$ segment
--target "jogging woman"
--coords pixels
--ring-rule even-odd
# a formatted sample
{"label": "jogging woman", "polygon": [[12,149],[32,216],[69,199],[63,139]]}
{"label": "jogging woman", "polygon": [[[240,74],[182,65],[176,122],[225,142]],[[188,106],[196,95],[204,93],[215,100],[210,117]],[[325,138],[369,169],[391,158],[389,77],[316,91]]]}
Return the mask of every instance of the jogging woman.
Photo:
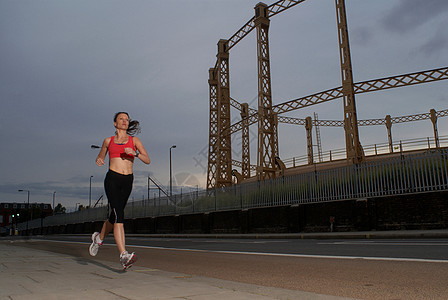
{"label": "jogging woman", "polygon": [[140,125],[138,121],[134,120],[130,120],[128,112],[117,112],[114,117],[114,124],[116,131],[114,136],[105,138],[100,151],[95,163],[99,166],[104,166],[106,155],[109,151],[109,170],[106,175],[104,183],[106,195],[110,206],[111,212],[109,218],[103,224],[101,231],[92,233],[92,243],[89,249],[90,255],[96,256],[99,248],[108,234],[113,230],[114,238],[120,254],[120,260],[125,270],[133,265],[137,259],[135,253],[128,253],[125,247],[124,218],[124,209],[132,190],[133,180],[133,169],[134,159],[137,158],[146,164],[150,164],[150,159],[141,141],[132,135],[140,133]]}

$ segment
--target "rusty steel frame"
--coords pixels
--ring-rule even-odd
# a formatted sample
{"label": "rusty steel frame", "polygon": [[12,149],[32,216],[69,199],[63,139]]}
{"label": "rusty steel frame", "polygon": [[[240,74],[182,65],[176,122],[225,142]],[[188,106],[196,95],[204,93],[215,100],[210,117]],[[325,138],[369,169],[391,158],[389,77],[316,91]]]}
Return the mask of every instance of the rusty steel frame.
{"label": "rusty steel frame", "polygon": [[[358,120],[358,126],[370,126],[385,125],[388,133],[388,140],[390,153],[393,153],[393,146],[391,128],[392,124],[396,124],[410,122],[425,120],[431,120],[433,125],[434,137],[436,148],[440,148],[437,124],[438,117],[439,118],[448,116],[448,109],[437,111],[431,109],[429,113],[424,113],[404,116],[392,117],[388,115],[383,119],[374,119]],[[311,164],[313,155],[312,138],[311,130],[313,126],[336,127],[344,127],[344,121],[338,120],[311,120],[311,116],[304,119],[278,116],[279,123],[304,126],[307,134],[307,149],[308,163]],[[233,166],[242,167],[241,161],[233,160],[232,162]],[[251,170],[255,170],[257,166],[251,165]]]}
{"label": "rusty steel frame", "polygon": [[217,85],[218,117],[218,128],[224,128],[224,131],[218,132],[217,145],[217,159],[216,180],[215,187],[221,187],[230,186],[232,183],[232,178],[231,135],[225,132],[229,130],[231,124],[230,109],[230,97],[229,62],[229,54],[226,48],[227,48],[228,40],[220,40],[218,43],[218,48]]}
{"label": "rusty steel frame", "polygon": [[218,136],[219,132],[218,125],[218,110],[217,87],[217,75],[215,69],[211,68],[209,71],[209,81],[208,79],[209,87],[210,116],[209,123],[209,142],[208,157],[207,180],[207,189],[217,186],[216,185],[218,158],[217,156],[218,152],[216,148],[218,143]]}
{"label": "rusty steel frame", "polygon": [[[236,45],[256,27],[255,22],[255,15],[233,35],[229,39],[228,47],[228,51]],[[268,18],[278,14],[306,0],[281,0],[274,3],[267,7],[267,16]]]}
{"label": "rusty steel frame", "polygon": [[[389,116],[391,124],[396,124],[415,121],[431,119],[431,112],[427,113],[423,113],[411,115],[394,117],[392,118]],[[343,127],[344,122],[340,120],[318,120],[317,122],[313,120],[313,126],[336,127]],[[358,120],[358,126],[364,126],[387,125],[387,115],[385,120],[380,118],[374,119]],[[279,116],[279,122],[281,123],[297,125],[305,125],[306,119],[297,118],[289,117],[283,117]],[[448,116],[448,109],[435,112],[435,117],[443,117]]]}
{"label": "rusty steel frame", "polygon": [[240,106],[242,106],[241,112],[241,116],[243,124],[242,131],[242,167],[241,165],[242,173],[242,178],[246,179],[250,177],[251,176],[250,161],[250,147],[249,130],[249,126],[247,120],[249,109],[248,103],[244,103]]}
{"label": "rusty steel frame", "polygon": [[[230,136],[242,129],[243,147],[243,155],[248,156],[248,126],[259,122],[257,170],[258,179],[274,178],[278,173],[275,164],[278,159],[278,139],[277,126],[278,122],[305,125],[305,120],[279,116],[283,113],[340,98],[344,98],[344,121],[319,121],[320,126],[340,126],[345,123],[347,157],[349,162],[355,163],[362,160],[362,148],[359,142],[358,126],[376,125],[387,121],[365,120],[358,122],[356,115],[355,94],[375,91],[412,85],[448,79],[448,68],[442,68],[367,81],[357,83],[353,83],[347,25],[344,0],[335,0],[337,15],[342,81],[342,86],[272,106],[269,58],[269,44],[268,40],[269,18],[282,12],[304,1],[280,0],[269,6],[260,2],[255,8],[255,15],[228,40],[221,46],[218,42],[218,53],[215,67],[211,69],[215,73],[218,82],[216,86],[209,81],[210,89],[210,123],[209,156],[207,183],[207,189],[231,185],[232,164]],[[259,92],[259,105],[258,110],[243,106],[230,97],[229,85],[228,52],[255,28],[257,29]],[[240,111],[245,110],[242,120],[232,125],[230,121],[230,105]],[[241,166],[243,171],[254,169],[250,164],[250,157],[245,157]],[[436,122],[441,112],[432,114],[435,136],[437,133]],[[391,119],[391,124],[400,121]],[[219,105],[215,105],[214,97]]]}
{"label": "rusty steel frame", "polygon": [[307,117],[305,120],[305,125],[307,140],[307,148],[308,164],[313,164],[313,159],[314,155],[313,152],[312,133],[312,121],[311,117]]}
{"label": "rusty steel frame", "polygon": [[[448,67],[441,68],[388,77],[355,83],[354,88],[355,94],[358,94],[408,86],[432,82],[444,80],[448,79]],[[272,106],[276,114],[281,114],[323,103],[331,101],[342,97],[342,86],[313,94]],[[241,130],[241,125],[239,121],[231,126],[230,133],[233,134]],[[251,114],[249,117],[249,125],[255,124],[258,120],[257,114]],[[233,107],[237,108],[237,104]]]}
{"label": "rusty steel frame", "polygon": [[344,122],[347,160],[352,163],[362,162],[364,154],[359,139],[356,105],[353,79],[351,58],[348,34],[348,30],[345,5],[345,0],[335,0],[337,13],[338,32],[340,55],[342,85],[342,94],[344,110]]}
{"label": "rusty steel frame", "polygon": [[263,180],[275,177],[276,168],[275,163],[275,159],[278,155],[278,143],[276,125],[272,108],[271,81],[270,74],[269,40],[268,36],[270,20],[268,18],[267,5],[262,3],[258,3],[255,8],[255,23],[257,34],[257,51],[258,73],[258,133],[257,170],[257,179]]}

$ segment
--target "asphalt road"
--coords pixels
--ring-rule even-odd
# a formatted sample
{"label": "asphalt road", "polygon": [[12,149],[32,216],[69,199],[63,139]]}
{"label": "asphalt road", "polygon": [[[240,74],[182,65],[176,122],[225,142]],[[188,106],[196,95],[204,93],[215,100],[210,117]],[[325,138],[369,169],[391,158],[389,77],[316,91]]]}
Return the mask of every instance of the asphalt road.
{"label": "asphalt road", "polygon": [[[448,299],[448,239],[364,240],[314,240],[280,239],[255,240],[247,239],[204,239],[127,237],[126,241],[129,249],[136,252],[139,258],[138,264],[146,267],[188,274],[211,277],[247,283],[312,292],[316,293],[364,299]],[[23,245],[82,257],[88,257],[89,236],[46,236],[33,239]],[[113,238],[108,238],[95,260],[118,260],[118,252],[114,244]]]}

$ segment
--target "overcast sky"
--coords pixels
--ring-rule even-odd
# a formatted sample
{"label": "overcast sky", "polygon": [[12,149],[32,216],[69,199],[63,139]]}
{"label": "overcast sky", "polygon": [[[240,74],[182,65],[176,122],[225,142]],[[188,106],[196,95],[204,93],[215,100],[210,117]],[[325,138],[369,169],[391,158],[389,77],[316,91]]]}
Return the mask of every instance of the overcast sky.
{"label": "overcast sky", "polygon": [[[90,176],[92,176],[92,201],[104,194],[103,181],[108,166],[97,167],[94,162],[99,150],[90,149],[91,144],[101,145],[103,138],[114,135],[113,116],[116,111],[128,111],[131,118],[141,121],[142,131],[139,136],[149,153],[152,162],[149,167],[136,160],[134,189],[131,198],[138,200],[147,196],[147,174],[168,185],[169,179],[169,149],[173,144],[173,170],[178,185],[184,185],[183,191],[205,186],[209,125],[208,69],[215,65],[218,39],[228,39],[252,17],[258,0],[139,0],[0,0],[0,139],[3,143],[0,149],[0,202],[25,202],[28,196],[17,189],[31,190],[31,202],[51,203],[56,190],[56,203],[61,203],[70,210],[78,203],[88,205]],[[444,67],[448,66],[448,0],[346,0],[354,82]],[[269,32],[273,105],[342,85],[341,84],[336,15],[334,0],[308,0],[272,18]],[[358,95],[356,99],[359,120],[410,115],[448,108],[448,80],[428,84]],[[230,51],[230,81],[231,97],[241,102],[248,102],[254,109],[257,105],[256,40],[254,31]],[[279,146],[281,158],[285,159],[306,154],[306,134],[303,126],[279,124]],[[318,113],[320,120],[343,120],[343,106],[341,100],[291,112],[287,116],[302,118]],[[432,125],[430,120],[393,125],[393,140],[432,137]],[[322,128],[321,133],[323,151],[343,148],[345,144],[342,128]],[[360,128],[360,140],[363,145],[387,142],[386,128],[382,126]],[[448,118],[439,118],[438,125],[440,136],[448,135]],[[252,163],[256,163],[256,140],[251,143]],[[232,108],[232,120],[239,120],[239,113]],[[256,133],[257,127],[253,125],[250,133]]]}

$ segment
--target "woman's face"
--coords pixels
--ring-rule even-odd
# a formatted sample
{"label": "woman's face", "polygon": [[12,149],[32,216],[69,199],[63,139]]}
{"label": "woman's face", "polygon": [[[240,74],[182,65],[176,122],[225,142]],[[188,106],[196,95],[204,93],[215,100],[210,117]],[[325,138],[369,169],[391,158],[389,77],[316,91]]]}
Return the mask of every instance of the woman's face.
{"label": "woman's face", "polygon": [[114,125],[116,128],[117,129],[127,130],[129,126],[129,118],[127,114],[123,113],[122,113],[118,115],[115,122],[114,121]]}

